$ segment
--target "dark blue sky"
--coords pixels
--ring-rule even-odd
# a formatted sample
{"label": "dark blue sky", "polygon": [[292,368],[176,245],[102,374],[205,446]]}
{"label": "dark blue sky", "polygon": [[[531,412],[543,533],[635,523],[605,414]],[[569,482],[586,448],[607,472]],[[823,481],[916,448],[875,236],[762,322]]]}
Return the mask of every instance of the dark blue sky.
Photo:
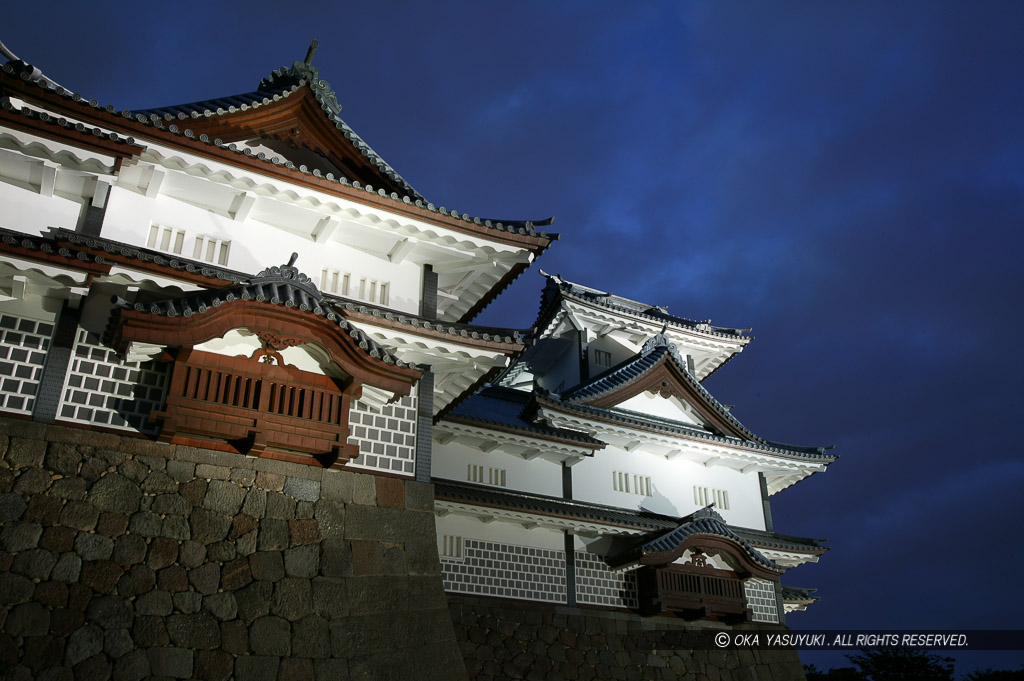
{"label": "dark blue sky", "polygon": [[[767,438],[806,444],[835,444],[842,458],[831,469],[772,498],[778,531],[831,539],[832,551],[816,566],[803,567],[786,577],[793,585],[818,587],[822,601],[789,621],[794,628],[1008,628],[1020,626],[1024,464],[1020,443],[1024,269],[1024,3],[1007,2],[740,2],[290,3],[46,3],[47,9],[7,8],[0,36],[10,49],[68,88],[120,108],[145,108],[249,91],[272,69],[303,58],[311,37],[321,41],[314,63],[337,92],[345,120],[429,200],[474,215],[499,218],[555,218],[562,238],[538,264],[567,278],[726,326],[753,327],[757,341],[707,383],[748,427]],[[525,328],[533,322],[542,280],[533,268],[479,321]],[[1018,653],[963,655],[957,669],[1024,664]],[[834,655],[804,657],[825,665],[845,662]]]}

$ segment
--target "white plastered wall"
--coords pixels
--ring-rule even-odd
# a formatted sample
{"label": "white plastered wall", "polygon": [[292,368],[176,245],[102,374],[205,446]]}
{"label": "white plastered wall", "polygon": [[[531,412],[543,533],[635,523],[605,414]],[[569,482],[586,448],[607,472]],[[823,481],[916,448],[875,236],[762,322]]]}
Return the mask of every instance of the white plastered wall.
{"label": "white plastered wall", "polygon": [[45,196],[36,191],[25,188],[0,180],[0,204],[4,207],[3,214],[0,218],[0,227],[30,234],[37,235],[53,226],[73,230],[77,227],[83,203],[58,196]]}
{"label": "white plastered wall", "polygon": [[[610,446],[604,449],[596,451],[594,457],[583,460],[572,468],[574,498],[578,500],[675,516],[685,516],[699,509],[702,505],[694,503],[694,485],[728,491],[729,509],[716,508],[729,525],[764,530],[763,507],[761,501],[759,480],[756,472],[743,473],[724,466],[704,466],[678,457],[670,460],[661,455],[638,451],[628,452],[618,447]],[[644,496],[631,492],[621,492],[613,490],[613,474],[619,472],[651,478],[652,496]]]}
{"label": "white plastered wall", "polygon": [[494,487],[551,496],[562,496],[562,474],[561,465],[539,458],[528,461],[514,454],[495,452],[483,452],[470,446],[456,442],[441,444],[435,441],[432,456],[432,476],[460,482],[470,482],[468,467],[472,465],[484,467],[484,485],[488,482],[490,469],[505,470],[506,487]]}
{"label": "white plastered wall", "polygon": [[[419,308],[420,284],[420,267],[408,261],[397,264],[352,248],[333,240],[318,244],[305,236],[295,234],[256,220],[239,221],[165,195],[152,198],[122,187],[112,187],[101,236],[141,247],[147,247],[151,224],[185,230],[186,235],[181,253],[181,258],[192,259],[197,235],[231,242],[226,268],[254,274],[268,267],[285,264],[293,251],[300,255],[295,265],[319,287],[323,268],[351,274],[353,285],[357,290],[360,277],[389,282],[388,308],[415,314]],[[359,298],[355,290],[348,297]]]}
{"label": "white plastered wall", "polygon": [[564,550],[564,533],[539,527],[527,529],[520,525],[501,521],[487,522],[470,517],[453,513],[437,517],[436,525],[440,550],[444,535],[504,543],[509,544],[554,550]]}
{"label": "white plastered wall", "polygon": [[645,392],[634,396],[616,406],[620,408],[632,411],[670,419],[692,425],[702,426],[689,411],[684,410],[678,398],[673,397],[664,398],[651,392]]}

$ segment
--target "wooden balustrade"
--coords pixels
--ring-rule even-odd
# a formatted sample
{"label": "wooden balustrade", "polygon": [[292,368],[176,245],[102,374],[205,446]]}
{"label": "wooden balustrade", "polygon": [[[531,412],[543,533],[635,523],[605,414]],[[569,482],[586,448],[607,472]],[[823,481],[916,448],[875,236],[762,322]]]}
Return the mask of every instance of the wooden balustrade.
{"label": "wooden balustrade", "polygon": [[266,448],[313,455],[319,464],[339,466],[358,455],[358,448],[347,444],[349,407],[356,391],[354,384],[341,385],[333,378],[304,371],[292,366],[282,366],[243,357],[232,357],[186,349],[176,358],[164,411],[153,411],[150,418],[161,424],[160,440],[171,441],[176,437],[197,436],[225,441],[241,451],[260,455]]}
{"label": "wooden balustrade", "polygon": [[747,620],[749,616],[743,580],[725,570],[673,564],[661,567],[644,566],[638,570],[638,593],[641,610],[644,614],[674,612],[685,619],[713,618],[731,622]]}

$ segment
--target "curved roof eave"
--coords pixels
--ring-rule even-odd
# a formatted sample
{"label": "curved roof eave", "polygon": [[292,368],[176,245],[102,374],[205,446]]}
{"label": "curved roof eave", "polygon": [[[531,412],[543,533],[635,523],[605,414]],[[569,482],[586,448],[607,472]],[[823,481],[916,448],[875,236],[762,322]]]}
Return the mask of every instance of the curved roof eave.
{"label": "curved roof eave", "polygon": [[[55,98],[50,104],[59,104],[71,114],[95,124],[115,127],[115,121],[122,127],[141,135],[150,135],[161,141],[187,147],[197,152],[216,153],[223,158],[251,166],[258,171],[284,175],[288,179],[349,198],[373,196],[378,203],[382,199],[403,212],[413,213],[418,218],[460,230],[501,238],[529,242],[523,246],[538,256],[558,235],[536,230],[536,226],[550,224],[550,219],[537,221],[525,220],[499,222],[472,216],[428,202],[410,187],[411,193],[403,195],[366,185],[314,169],[258,154],[247,148],[239,148],[173,123],[165,124],[164,116],[153,113],[148,116],[140,112],[125,110],[119,111],[112,105],[104,106],[58,84],[47,77],[36,67],[24,61],[9,61],[0,68],[0,77],[6,77],[10,84],[20,88],[19,95],[32,99],[23,88],[34,85],[42,99]],[[132,136],[124,136],[129,145],[138,143]],[[73,113],[66,100],[79,106]],[[209,116],[220,115],[211,110]]]}

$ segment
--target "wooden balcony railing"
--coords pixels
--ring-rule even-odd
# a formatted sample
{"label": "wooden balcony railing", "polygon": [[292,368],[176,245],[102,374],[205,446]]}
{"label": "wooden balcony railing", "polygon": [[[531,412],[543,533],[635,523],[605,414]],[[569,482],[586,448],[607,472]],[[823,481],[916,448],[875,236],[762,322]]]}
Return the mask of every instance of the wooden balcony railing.
{"label": "wooden balcony railing", "polygon": [[177,436],[197,436],[227,441],[241,451],[260,455],[266,447],[314,455],[322,464],[340,466],[358,454],[358,448],[346,443],[349,434],[348,415],[352,394],[329,377],[300,370],[295,367],[266,363],[243,357],[231,357],[193,350],[184,352],[176,359],[164,411],[153,411],[149,418],[162,424],[159,439],[170,442]]}
{"label": "wooden balcony railing", "polygon": [[730,622],[743,621],[749,618],[749,613],[742,579],[723,570],[682,565],[670,565],[662,567],[645,566],[638,571],[638,593],[641,610],[645,615],[663,612],[673,612],[686,619],[712,618]]}

